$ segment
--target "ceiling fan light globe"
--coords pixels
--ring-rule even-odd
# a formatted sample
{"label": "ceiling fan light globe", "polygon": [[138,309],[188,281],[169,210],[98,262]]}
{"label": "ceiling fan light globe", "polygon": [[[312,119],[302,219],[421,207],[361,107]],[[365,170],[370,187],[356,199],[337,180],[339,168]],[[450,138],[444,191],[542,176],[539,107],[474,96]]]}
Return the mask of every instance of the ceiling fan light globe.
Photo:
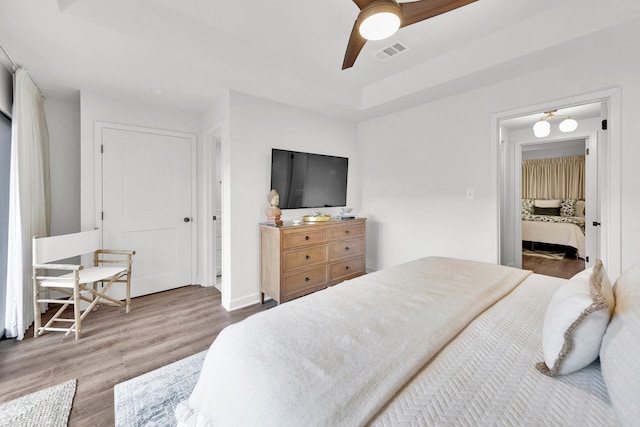
{"label": "ceiling fan light globe", "polygon": [[541,120],[541,121],[536,122],[533,127],[534,135],[539,138],[545,137],[549,135],[550,133],[550,126],[549,122],[545,120]]}
{"label": "ceiling fan light globe", "polygon": [[381,12],[379,13],[373,14],[365,19],[363,21],[359,26],[359,32],[362,37],[368,40],[380,40],[388,38],[396,32],[400,27],[401,22],[399,16],[390,12]]}
{"label": "ceiling fan light globe", "polygon": [[569,118],[568,118],[564,120],[559,124],[559,130],[566,133],[568,132],[572,132],[576,130],[578,125],[576,120]]}

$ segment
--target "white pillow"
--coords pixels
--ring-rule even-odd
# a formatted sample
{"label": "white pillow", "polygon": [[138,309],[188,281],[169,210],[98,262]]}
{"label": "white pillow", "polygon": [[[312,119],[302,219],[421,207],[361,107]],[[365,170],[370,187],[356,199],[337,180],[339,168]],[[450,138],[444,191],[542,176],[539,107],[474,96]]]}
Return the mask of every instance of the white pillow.
{"label": "white pillow", "polygon": [[585,215],[585,201],[583,200],[577,200],[575,206],[575,216],[578,217],[584,217]]}
{"label": "white pillow", "polygon": [[534,202],[534,206],[542,208],[559,208],[561,205],[561,200],[559,199],[548,200],[540,199],[536,199]]}
{"label": "white pillow", "polygon": [[637,426],[640,418],[640,368],[640,263],[637,263],[622,274],[616,281],[614,288],[616,304],[614,313],[603,339],[600,352],[601,370],[614,411],[618,419],[616,425],[625,426]]}
{"label": "white pillow", "polygon": [[576,275],[567,283],[555,292],[546,310],[543,327],[542,339],[544,362],[538,363],[537,368],[543,373],[550,376],[563,375],[574,372],[588,365],[598,357],[602,339],[610,319],[614,306],[613,290],[601,261],[597,260],[593,269],[588,269]]}

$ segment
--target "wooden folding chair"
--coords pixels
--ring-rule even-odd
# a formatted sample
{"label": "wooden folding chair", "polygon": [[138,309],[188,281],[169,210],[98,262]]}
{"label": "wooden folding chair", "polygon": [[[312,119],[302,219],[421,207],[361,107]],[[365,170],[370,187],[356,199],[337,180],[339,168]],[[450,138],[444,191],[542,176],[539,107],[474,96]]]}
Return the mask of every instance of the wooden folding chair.
{"label": "wooden folding chair", "polygon": [[[41,335],[46,331],[63,331],[67,337],[71,332],[75,332],[75,338],[79,339],[81,335],[81,321],[100,303],[125,307],[127,314],[130,309],[130,290],[132,257],[136,251],[122,250],[110,250],[100,249],[100,230],[93,230],[79,233],[42,238],[33,238],[33,276],[34,298],[34,337]],[[57,261],[93,252],[94,266],[86,268],[81,265],[51,263]],[[60,308],[45,325],[41,326],[40,303],[61,304]],[[126,301],[120,301],[106,294],[113,283],[126,283]],[[50,297],[50,290],[56,290],[68,296],[68,298],[54,299]],[[72,304],[74,308],[74,318],[62,318],[62,314]],[[49,270],[70,271],[70,273],[57,276],[49,274]],[[81,300],[90,303],[81,315]],[[70,327],[54,326],[59,323],[72,323]],[[98,283],[102,283],[102,288],[98,289]],[[46,297],[42,298],[40,293],[45,293]]]}

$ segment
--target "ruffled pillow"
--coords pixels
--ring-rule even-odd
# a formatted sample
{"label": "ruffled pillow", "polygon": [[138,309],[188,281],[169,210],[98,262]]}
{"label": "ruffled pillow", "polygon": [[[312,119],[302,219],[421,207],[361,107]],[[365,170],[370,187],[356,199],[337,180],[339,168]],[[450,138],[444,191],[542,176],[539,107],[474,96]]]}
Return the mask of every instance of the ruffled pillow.
{"label": "ruffled pillow", "polygon": [[544,362],[540,362],[536,366],[539,371],[549,376],[563,375],[572,373],[588,365],[598,357],[602,338],[605,332],[613,311],[615,302],[612,287],[601,261],[597,260],[594,267],[577,274],[567,283],[555,292],[546,310],[543,327],[542,341],[544,357]]}

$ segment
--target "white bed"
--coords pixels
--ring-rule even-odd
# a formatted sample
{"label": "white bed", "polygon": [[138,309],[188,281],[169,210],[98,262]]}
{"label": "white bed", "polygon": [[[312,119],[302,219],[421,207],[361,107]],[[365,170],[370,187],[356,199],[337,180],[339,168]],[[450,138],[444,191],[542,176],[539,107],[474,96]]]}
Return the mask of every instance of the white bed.
{"label": "white bed", "polygon": [[537,371],[534,363],[543,360],[541,338],[544,312],[554,291],[568,281],[501,266],[444,258],[425,258],[352,280],[274,308],[226,328],[210,347],[193,394],[175,410],[180,425],[204,426],[211,425],[348,425],[631,425],[640,420],[640,389],[635,380],[640,374],[640,362],[635,361],[640,345],[640,273],[633,274],[624,312],[614,314],[615,336],[605,336],[602,351],[604,376],[597,362],[572,374],[552,378]]}
{"label": "white bed", "polygon": [[560,245],[575,248],[577,253],[580,258],[585,258],[585,234],[579,226],[573,223],[565,222],[547,222],[527,220],[523,216],[522,225],[522,241]]}
{"label": "white bed", "polygon": [[573,247],[580,258],[585,258],[585,201],[576,199],[540,199],[522,198],[522,242],[542,243]]}

